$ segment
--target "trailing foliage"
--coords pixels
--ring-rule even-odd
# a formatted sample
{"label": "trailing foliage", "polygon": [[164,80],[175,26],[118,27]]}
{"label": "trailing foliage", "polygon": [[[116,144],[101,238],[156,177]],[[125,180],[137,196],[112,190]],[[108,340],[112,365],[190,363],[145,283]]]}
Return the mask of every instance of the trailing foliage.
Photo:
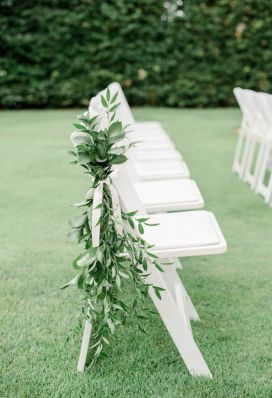
{"label": "trailing foliage", "polygon": [[233,87],[237,85],[258,90],[272,91],[272,51],[271,47],[272,31],[272,2],[268,0],[168,0],[111,0],[107,1],[89,0],[40,0],[34,1],[0,0],[1,57],[0,62],[0,103],[2,107],[56,107],[85,106],[91,96],[111,81],[120,81],[132,105],[147,104],[173,106],[206,106],[231,105],[235,103],[232,92]]}
{"label": "trailing foliage", "polygon": [[[96,110],[100,107],[100,119],[90,107],[88,116],[79,117],[79,123],[74,124],[80,132],[74,132],[71,137],[76,150],[71,152],[75,158],[74,163],[82,166],[90,181],[90,187],[82,202],[74,204],[77,208],[84,208],[82,214],[69,221],[70,229],[68,233],[68,240],[83,244],[83,250],[74,260],[72,266],[78,272],[73,279],[62,288],[73,285],[77,286],[83,293],[82,311],[85,319],[92,324],[92,364],[94,364],[118,326],[124,324],[130,312],[139,320],[138,325],[139,329],[143,331],[142,320],[147,318],[151,310],[146,303],[147,289],[152,287],[146,282],[148,267],[152,264],[162,271],[156,256],[149,251],[151,247],[141,236],[146,225],[150,225],[147,218],[137,217],[137,210],[129,213],[120,213],[120,220],[116,215],[111,191],[113,167],[123,163],[127,160],[125,153],[133,143],[128,145],[123,145],[126,132],[121,123],[115,120],[115,111],[119,104],[116,102],[117,93],[112,96],[108,88],[106,95],[101,97],[101,104],[92,101]],[[124,291],[128,288],[134,290],[133,300],[129,304],[123,300]],[[94,244],[94,233],[99,224],[100,234],[98,244]],[[95,191],[102,187],[102,197],[97,204]],[[94,224],[94,212],[99,209],[101,213],[98,222]],[[160,294],[163,289],[157,286],[152,286],[160,299]]]}

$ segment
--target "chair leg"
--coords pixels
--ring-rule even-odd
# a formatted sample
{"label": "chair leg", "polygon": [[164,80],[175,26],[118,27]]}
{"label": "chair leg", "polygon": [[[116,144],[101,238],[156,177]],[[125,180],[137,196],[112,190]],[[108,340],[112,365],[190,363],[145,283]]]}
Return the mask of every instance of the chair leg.
{"label": "chair leg", "polygon": [[263,158],[264,152],[264,144],[261,139],[260,137],[252,137],[252,140],[251,145],[249,150],[247,163],[245,168],[245,172],[243,180],[249,184],[252,189],[255,189],[257,184],[259,173],[260,175],[261,162]]}
{"label": "chair leg", "polygon": [[244,148],[243,151],[241,163],[240,168],[240,170],[238,174],[241,179],[243,179],[245,174],[249,156],[250,151],[252,144],[252,136],[248,135],[245,138]]}
{"label": "chair leg", "polygon": [[187,298],[185,292],[181,287],[180,284],[175,284],[174,288],[175,288],[176,303],[186,323],[187,327],[191,334],[192,334],[192,330],[190,320],[187,302]]}
{"label": "chair leg", "polygon": [[173,260],[173,267],[176,269],[183,269],[183,266],[180,259],[176,258],[174,259]]}
{"label": "chair leg", "polygon": [[201,320],[191,300],[189,295],[186,290],[183,284],[181,279],[175,269],[171,266],[165,266],[165,272],[161,274],[167,286],[169,291],[179,307],[180,300],[179,302],[177,299],[177,289],[180,289],[181,293],[178,293],[179,297],[183,297],[184,299],[184,304],[186,307],[186,311],[188,312],[190,321],[191,320],[197,321]]}
{"label": "chair leg", "polygon": [[91,334],[92,326],[89,321],[85,321],[85,323],[82,341],[79,359],[78,362],[77,371],[80,372],[84,372],[86,360],[88,352],[89,345]]}
{"label": "chair leg", "polygon": [[198,313],[192,302],[190,297],[183,286],[184,292],[185,290],[185,295],[187,303],[187,307],[190,319],[191,320],[196,321],[200,321],[200,318]]}
{"label": "chair leg", "polygon": [[266,203],[269,203],[271,199],[272,191],[272,172],[270,173],[270,177],[268,182],[269,183],[265,184],[265,178],[266,174],[269,169],[269,165],[272,152],[272,146],[271,144],[267,144],[265,148],[262,161],[260,167],[260,172],[258,178],[258,182],[256,187],[255,192],[263,197]]}
{"label": "chair leg", "polygon": [[[147,271],[150,273],[147,282],[166,289],[162,293],[162,298],[159,299],[152,288],[148,292],[161,317],[188,370],[194,376],[203,376],[212,378],[211,373],[192,335],[188,309],[191,307],[187,308],[188,296],[175,270],[172,268],[173,272],[168,273],[168,277],[159,271],[154,267],[149,265],[150,270]],[[80,354],[77,368],[78,372],[83,372],[85,367],[92,327],[93,326],[86,320],[84,330]],[[166,272],[172,269],[168,266]]]}
{"label": "chair leg", "polygon": [[203,376],[212,378],[211,373],[196,343],[185,319],[173,298],[173,297],[169,290],[162,273],[149,264],[149,275],[147,282],[165,289],[161,294],[163,298],[159,299],[156,295],[153,288],[148,289],[151,298],[159,313],[161,318],[182,358],[191,375],[196,376]]}
{"label": "chair leg", "polygon": [[238,174],[240,177],[241,175],[241,159],[243,147],[243,141],[246,139],[244,134],[240,131],[238,138],[238,140],[236,146],[235,154],[233,164],[232,170]]}

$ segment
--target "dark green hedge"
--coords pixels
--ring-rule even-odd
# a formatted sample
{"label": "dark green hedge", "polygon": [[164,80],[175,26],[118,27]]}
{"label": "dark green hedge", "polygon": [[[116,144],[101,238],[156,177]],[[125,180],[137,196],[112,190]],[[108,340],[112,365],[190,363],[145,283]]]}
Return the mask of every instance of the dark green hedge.
{"label": "dark green hedge", "polygon": [[114,80],[121,82],[131,103],[135,105],[144,104],[175,106],[221,106],[234,104],[232,89],[235,85],[271,92],[272,84],[272,0],[186,0],[182,1],[141,0],[0,0],[0,107],[56,107],[85,106],[91,96]]}

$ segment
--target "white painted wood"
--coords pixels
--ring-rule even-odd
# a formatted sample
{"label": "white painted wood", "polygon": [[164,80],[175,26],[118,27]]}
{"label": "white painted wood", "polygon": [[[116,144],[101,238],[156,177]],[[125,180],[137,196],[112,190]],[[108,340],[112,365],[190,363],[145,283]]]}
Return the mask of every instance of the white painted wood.
{"label": "white painted wood", "polygon": [[152,266],[148,271],[150,273],[147,282],[161,287],[167,289],[161,293],[162,298],[160,299],[156,296],[152,288],[149,289],[149,293],[151,298],[159,313],[161,318],[171,337],[185,364],[191,375],[196,376],[204,376],[212,379],[211,373],[194,339],[186,321],[180,310],[177,306],[173,298],[168,289],[161,272],[156,269]]}
{"label": "white painted wood", "polygon": [[[264,151],[263,159],[260,170],[260,174],[258,180],[255,192],[263,197],[265,201],[265,203],[269,204],[271,200],[272,196],[272,172],[271,165],[272,147],[272,143],[267,143],[266,147]],[[265,181],[266,173],[270,173],[270,178],[269,176],[268,184],[265,184]]]}
{"label": "white painted wood", "polygon": [[[199,316],[186,290],[182,281],[175,268],[171,266],[164,265],[164,272],[162,275],[163,278],[168,287],[169,292],[171,293],[173,298],[176,302],[179,308],[181,301],[183,302],[182,306],[186,308],[186,312],[188,315],[188,319],[196,321],[200,320]],[[181,290],[178,293],[179,297],[177,300],[177,289]],[[162,265],[164,260],[161,260]],[[180,310],[184,311],[183,309]]]}
{"label": "white painted wood", "polygon": [[249,184],[252,189],[255,189],[257,183],[261,165],[265,149],[265,144],[264,146],[263,138],[260,136],[256,136],[251,138],[251,144],[248,153],[248,158],[246,163],[244,175],[243,180]]}
{"label": "white painted wood", "polygon": [[[149,219],[150,223],[159,223],[159,226],[146,228],[143,236],[146,241],[155,246],[151,250],[161,258],[174,258],[190,256],[216,254],[225,252],[227,248],[226,242],[214,215],[210,212],[200,210],[198,211],[177,212],[149,215]],[[128,212],[138,209],[139,215],[146,216],[147,214],[133,186],[126,173],[126,168],[121,166],[118,172],[118,176],[116,182],[116,188],[119,194],[123,210]]]}
{"label": "white painted wood", "polygon": [[131,152],[131,156],[134,162],[135,161],[141,161],[162,160],[166,160],[177,159],[182,160],[182,155],[176,149],[170,148],[165,148],[161,149],[161,148],[154,149],[154,148],[150,149],[142,150],[136,147]]}
{"label": "white painted wood", "polygon": [[183,268],[183,266],[181,260],[177,258],[176,258],[174,259],[173,260],[173,267],[177,270],[182,270]]}
{"label": "white painted wood", "polygon": [[140,200],[148,213],[153,213],[173,211],[177,211],[199,209],[204,206],[204,201],[196,182],[190,179],[181,178],[177,179],[146,181],[137,181],[133,183],[135,189],[138,195]]}
{"label": "white painted wood", "polygon": [[[272,192],[271,161],[272,155],[271,151],[272,143],[272,95],[251,90],[244,90],[237,87],[234,91],[235,96],[243,114],[243,118],[234,158],[233,169],[244,181],[248,183],[253,190],[264,198],[265,202],[269,204],[272,200]],[[265,184],[266,173],[270,173],[268,184]]]}
{"label": "white painted wood", "polygon": [[85,321],[85,323],[82,341],[80,353],[78,362],[77,371],[80,372],[84,372],[86,362],[88,351],[91,334],[92,328],[91,322]]}
{"label": "white painted wood", "polygon": [[168,160],[160,161],[162,160],[144,161],[146,162],[139,161],[133,162],[132,166],[137,174],[139,180],[145,181],[154,180],[172,179],[179,178],[190,178],[190,173],[187,165],[185,162],[178,159],[172,159]]}
{"label": "white painted wood", "polygon": [[191,334],[192,334],[192,332],[189,314],[188,310],[186,294],[182,288],[179,283],[178,283],[174,285],[175,291],[176,301],[178,309],[179,308],[186,323],[187,327]]}

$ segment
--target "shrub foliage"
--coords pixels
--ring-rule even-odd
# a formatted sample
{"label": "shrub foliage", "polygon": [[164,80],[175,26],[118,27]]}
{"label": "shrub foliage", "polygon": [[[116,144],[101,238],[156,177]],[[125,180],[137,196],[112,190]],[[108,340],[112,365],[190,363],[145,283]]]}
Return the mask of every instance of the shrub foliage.
{"label": "shrub foliage", "polygon": [[1,57],[0,62],[0,106],[5,107],[56,107],[86,106],[90,97],[113,80],[121,82],[130,102],[135,105],[146,104],[168,106],[222,106],[234,104],[232,89],[235,85],[271,92],[272,80],[272,2],[268,0],[167,0],[106,0],[35,0],[0,0]]}

